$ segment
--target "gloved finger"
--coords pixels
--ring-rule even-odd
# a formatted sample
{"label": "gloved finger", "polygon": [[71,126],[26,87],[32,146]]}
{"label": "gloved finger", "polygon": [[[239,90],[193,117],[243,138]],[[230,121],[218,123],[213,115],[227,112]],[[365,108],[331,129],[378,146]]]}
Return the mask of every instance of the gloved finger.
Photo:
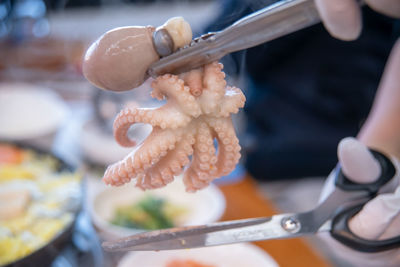
{"label": "gloved finger", "polygon": [[[380,239],[396,217],[400,214],[400,187],[393,193],[381,194],[366,204],[360,212],[350,220],[349,225],[350,229],[357,235],[363,238],[368,239]],[[396,236],[400,234],[400,227],[395,230],[392,229],[392,234]]]}
{"label": "gloved finger", "polygon": [[346,40],[353,40],[359,37],[362,27],[361,13],[360,8],[356,0],[315,0],[315,3],[323,23],[325,27],[332,36],[339,39]]}
{"label": "gloved finger", "polygon": [[358,136],[358,138],[372,147],[374,146],[389,152],[400,159],[400,152],[396,145],[395,145],[399,139],[400,124],[398,123],[400,111],[399,98],[400,100],[400,77],[399,73],[400,67],[400,37],[395,44],[391,52],[388,60],[377,92],[375,98],[374,103],[367,120],[363,126]]}
{"label": "gloved finger", "polygon": [[392,221],[388,227],[385,231],[380,237],[381,240],[392,238],[400,235],[400,214],[398,214]]}
{"label": "gloved finger", "polygon": [[[369,183],[375,181],[379,176],[381,171],[380,166],[366,146],[356,139],[352,137],[348,137],[341,140],[338,146],[338,150],[337,152],[340,164],[342,168],[343,173],[351,180],[358,183]],[[335,171],[331,172],[326,181],[321,193],[319,203],[326,199],[327,196],[334,190],[335,186]]]}
{"label": "gloved finger", "polygon": [[338,146],[338,158],[342,168],[343,173],[352,181],[358,183],[369,183],[373,182],[380,176],[381,172],[381,168],[379,163],[365,145],[356,139],[351,137],[349,137],[341,140]]}
{"label": "gloved finger", "polygon": [[388,16],[396,18],[400,18],[400,1],[398,0],[365,0],[366,4],[376,11],[376,12],[381,13]]}

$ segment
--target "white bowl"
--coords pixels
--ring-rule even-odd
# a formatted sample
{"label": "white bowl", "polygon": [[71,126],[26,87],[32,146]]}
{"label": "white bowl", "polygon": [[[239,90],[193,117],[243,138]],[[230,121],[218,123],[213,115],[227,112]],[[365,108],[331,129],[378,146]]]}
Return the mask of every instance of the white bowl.
{"label": "white bowl", "polygon": [[155,252],[132,252],[123,257],[117,267],[165,267],[171,260],[193,260],[200,263],[211,265],[217,267],[276,267],[279,265],[265,251],[254,245],[246,243],[229,245],[222,246],[180,250],[176,250]]}
{"label": "white bowl", "polygon": [[0,138],[4,140],[13,141],[28,141],[51,137],[60,127],[67,117],[68,109],[66,105],[60,97],[55,92],[50,89],[40,87],[28,84],[20,83],[2,83],[0,87]]}
{"label": "white bowl", "polygon": [[163,188],[145,192],[137,188],[130,184],[120,187],[108,187],[102,191],[98,191],[89,201],[89,209],[92,220],[101,237],[106,240],[112,240],[141,232],[144,230],[121,227],[111,224],[110,221],[114,214],[115,209],[119,206],[131,204],[141,199],[147,194],[161,197],[172,203],[185,209],[186,211],[181,218],[182,224],[179,226],[198,225],[211,223],[219,220],[223,214],[225,209],[225,199],[222,193],[216,186],[212,184],[208,187],[195,193],[186,193],[181,178],[176,176],[175,181]]}

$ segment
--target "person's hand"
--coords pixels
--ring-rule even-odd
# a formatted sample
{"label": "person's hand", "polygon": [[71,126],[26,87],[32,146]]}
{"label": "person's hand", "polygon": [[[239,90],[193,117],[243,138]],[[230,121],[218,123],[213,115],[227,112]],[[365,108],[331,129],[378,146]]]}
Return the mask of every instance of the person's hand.
{"label": "person's hand", "polygon": [[[344,40],[354,40],[359,36],[362,28],[361,11],[357,0],[315,0],[315,2],[323,23],[332,36]],[[396,18],[400,18],[400,0],[365,0],[364,2],[372,9],[380,13]]]}
{"label": "person's hand", "polygon": [[[396,168],[396,177],[390,182],[382,188],[381,193],[375,198],[367,203],[359,213],[350,220],[349,227],[355,234],[365,239],[376,240],[381,240],[391,238],[400,235],[400,189],[399,184],[400,180],[399,167],[399,162],[394,158],[391,159]],[[338,158],[344,174],[353,181],[359,183],[368,183],[372,182],[378,178],[381,171],[380,166],[366,146],[359,141],[353,138],[345,138],[339,143],[338,150]],[[353,250],[332,239],[328,233],[323,235],[323,239],[331,246],[337,255],[355,266],[400,266],[400,248],[392,250],[376,253],[364,253]],[[321,201],[325,199],[334,188],[334,173],[328,177],[321,195]]]}

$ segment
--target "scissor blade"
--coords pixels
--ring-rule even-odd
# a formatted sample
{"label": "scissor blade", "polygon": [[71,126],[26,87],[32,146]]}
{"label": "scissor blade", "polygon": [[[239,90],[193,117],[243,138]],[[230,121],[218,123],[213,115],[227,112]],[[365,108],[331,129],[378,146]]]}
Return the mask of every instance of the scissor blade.
{"label": "scissor blade", "polygon": [[142,251],[169,250],[212,246],[235,243],[272,239],[277,239],[294,237],[298,235],[287,231],[281,226],[282,219],[290,216],[290,214],[282,214],[269,217],[216,223],[208,225],[187,227],[176,228],[147,232],[131,236],[112,242],[104,242],[102,246],[105,250],[113,252],[118,251]]}
{"label": "scissor blade", "polygon": [[331,219],[341,210],[346,207],[366,202],[368,199],[368,192],[360,192],[346,191],[336,188],[325,201],[320,204],[317,208],[308,212],[293,214],[281,214],[270,217],[241,220],[221,222],[207,225],[176,228],[147,232],[127,237],[116,241],[103,243],[103,248],[108,251],[140,251],[169,250],[213,246],[235,243],[274,239],[292,238],[303,235],[312,234],[322,231],[329,231],[331,228]]}

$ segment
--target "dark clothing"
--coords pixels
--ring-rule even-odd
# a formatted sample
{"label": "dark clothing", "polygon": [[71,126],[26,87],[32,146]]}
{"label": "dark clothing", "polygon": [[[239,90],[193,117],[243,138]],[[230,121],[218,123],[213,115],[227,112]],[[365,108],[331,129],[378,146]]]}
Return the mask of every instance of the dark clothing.
{"label": "dark clothing", "polygon": [[[338,142],[345,136],[355,136],[368,114],[388,56],[396,38],[395,25],[399,22],[376,13],[366,7],[362,9],[364,27],[361,37],[357,40],[349,43],[332,38],[321,24],[300,31],[243,52],[237,53],[225,60],[225,70],[230,74],[245,74],[247,83],[244,89],[247,99],[245,110],[247,125],[246,137],[253,141],[249,147],[243,142],[247,169],[257,179],[293,178],[307,176],[327,175],[337,162],[336,150]],[[211,31],[223,29],[236,20],[274,1],[262,1],[224,0],[222,15],[206,30]],[[245,138],[241,141],[250,140]]]}

